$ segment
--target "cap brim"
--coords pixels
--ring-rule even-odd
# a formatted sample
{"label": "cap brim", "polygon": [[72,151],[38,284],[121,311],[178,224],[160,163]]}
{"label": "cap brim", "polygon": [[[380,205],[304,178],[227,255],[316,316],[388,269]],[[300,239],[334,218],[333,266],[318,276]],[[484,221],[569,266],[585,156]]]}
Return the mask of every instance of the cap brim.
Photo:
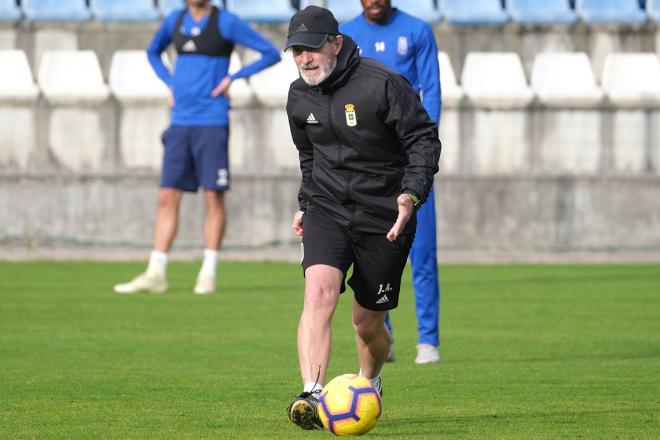
{"label": "cap brim", "polygon": [[293,46],[300,46],[312,48],[316,49],[321,47],[327,40],[329,35],[325,33],[300,32],[296,34],[291,35],[288,39],[285,46],[284,51]]}

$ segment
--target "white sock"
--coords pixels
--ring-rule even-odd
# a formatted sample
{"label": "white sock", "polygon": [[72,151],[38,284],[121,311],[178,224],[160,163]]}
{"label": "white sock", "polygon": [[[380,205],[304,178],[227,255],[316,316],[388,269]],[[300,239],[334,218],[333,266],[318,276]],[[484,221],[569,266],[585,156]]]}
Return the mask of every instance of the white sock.
{"label": "white sock", "polygon": [[217,265],[218,257],[218,250],[208,249],[204,249],[204,258],[202,266],[200,273],[212,278],[216,278]]}
{"label": "white sock", "polygon": [[381,381],[380,375],[379,375],[372,379],[370,379],[370,381],[373,387],[377,390],[379,390]]}
{"label": "white sock", "polygon": [[[377,388],[377,386],[380,382],[380,373],[373,378],[369,379],[373,386]],[[363,374],[361,369],[360,368],[358,375],[365,377]]]}
{"label": "white sock", "polygon": [[168,260],[168,254],[154,250],[151,251],[147,272],[152,273],[158,273],[164,276],[166,273],[167,264]]}
{"label": "white sock", "polygon": [[308,382],[304,384],[304,392],[315,393],[320,393],[323,388],[323,385],[315,382]]}

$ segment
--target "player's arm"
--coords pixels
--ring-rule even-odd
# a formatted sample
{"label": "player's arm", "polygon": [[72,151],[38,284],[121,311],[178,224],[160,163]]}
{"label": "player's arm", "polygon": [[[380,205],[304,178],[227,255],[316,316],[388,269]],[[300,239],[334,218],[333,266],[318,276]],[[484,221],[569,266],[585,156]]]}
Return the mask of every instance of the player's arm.
{"label": "player's arm", "polygon": [[170,88],[172,85],[172,75],[170,71],[164,63],[161,57],[163,52],[165,51],[172,41],[173,31],[179,11],[175,11],[165,19],[155,34],[147,50],[147,55],[149,62],[157,76]]}
{"label": "player's arm", "polygon": [[262,56],[252,63],[245,66],[230,76],[231,80],[242,78],[246,78],[279,62],[281,58],[279,50],[268,40],[242,20],[229,12],[224,11],[220,14],[219,23],[222,35],[226,39],[259,52]]}
{"label": "player's arm", "polygon": [[438,170],[438,164],[441,147],[438,137],[437,126],[430,118],[412,87],[402,76],[392,76],[386,84],[386,91],[388,111],[384,122],[394,129],[408,157],[408,162],[404,169],[401,192],[397,199],[398,215],[394,225],[386,235],[388,240],[394,241],[403,230],[417,208],[426,201],[433,184],[433,176]]}
{"label": "player's arm", "polygon": [[287,112],[289,125],[293,141],[299,153],[300,166],[302,177],[300,188],[298,194],[298,210],[294,216],[293,224],[292,226],[295,234],[298,236],[303,236],[302,218],[303,214],[309,206],[310,200],[308,189],[312,181],[312,173],[314,160],[313,145],[309,139],[304,129],[297,125],[292,116],[294,111],[297,100],[294,93],[290,89],[287,105]]}
{"label": "player's arm", "polygon": [[388,110],[384,122],[394,129],[408,157],[408,163],[404,169],[404,175],[402,183],[402,194],[408,194],[415,205],[419,206],[425,202],[432,187],[434,174],[438,171],[438,164],[441,148],[441,144],[438,138],[438,129],[437,124],[433,122],[409,83],[402,77],[397,75],[390,78],[386,84],[386,90]]}
{"label": "player's arm", "polygon": [[415,43],[416,50],[415,57],[416,67],[421,88],[424,106],[432,120],[439,124],[441,113],[441,88],[439,66],[437,56],[437,49],[434,36],[430,26],[425,24],[417,35]]}

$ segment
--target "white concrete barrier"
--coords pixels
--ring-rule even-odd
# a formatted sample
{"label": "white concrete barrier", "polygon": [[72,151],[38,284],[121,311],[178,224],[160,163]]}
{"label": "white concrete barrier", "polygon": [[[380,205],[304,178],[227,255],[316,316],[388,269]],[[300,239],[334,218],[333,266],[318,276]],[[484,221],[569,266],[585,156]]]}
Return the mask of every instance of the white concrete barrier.
{"label": "white concrete barrier", "polygon": [[4,167],[17,166],[19,170],[25,171],[31,155],[36,147],[36,118],[35,105],[39,91],[34,83],[25,52],[17,50],[0,50],[0,112],[0,164]]}
{"label": "white concrete barrier", "polygon": [[461,78],[463,89],[474,110],[469,113],[469,120],[470,133],[465,133],[462,139],[469,139],[463,146],[469,150],[469,158],[467,162],[467,171],[479,174],[508,174],[529,170],[530,148],[528,131],[529,119],[527,109],[533,99],[533,93],[527,84],[519,56],[514,53],[492,53],[474,52],[467,55]]}
{"label": "white concrete barrier", "polygon": [[285,107],[290,83],[298,78],[299,74],[294,62],[288,52],[280,62],[250,77],[249,82],[253,91],[257,98],[258,102],[267,107]]}
{"label": "white concrete barrier", "polygon": [[618,172],[637,173],[646,171],[649,162],[656,162],[658,146],[657,141],[653,142],[653,137],[657,138],[660,127],[652,122],[657,119],[652,116],[660,111],[660,60],[656,53],[612,53],[606,57],[603,72],[602,85],[608,100],[616,108],[613,121],[614,139],[614,170]]}
{"label": "white concrete barrier", "polygon": [[[150,65],[145,51],[116,51],[113,56],[110,68],[109,79],[110,89],[119,103],[119,146],[120,156],[123,164],[130,168],[148,168],[159,171],[162,163],[162,146],[160,139],[162,133],[169,123],[169,110],[167,106],[167,99],[170,93],[167,86],[158,78]],[[163,54],[164,61],[168,66],[167,55]]]}
{"label": "white concrete barrier", "polygon": [[539,102],[546,108],[541,111],[540,161],[539,170],[545,173],[596,174],[599,168],[602,153],[601,130],[601,110],[595,108],[603,102],[604,94],[601,88],[597,85],[588,56],[581,52],[565,52],[563,53],[543,53],[536,56],[532,71],[531,84]]}
{"label": "white concrete barrier", "polygon": [[104,110],[107,111],[108,87],[104,84],[99,64],[94,51],[46,51],[43,56],[38,76],[38,81],[49,107],[48,142],[54,156],[60,163],[74,172],[92,172],[101,170],[103,153],[108,153],[110,140]]}
{"label": "white concrete barrier", "polygon": [[[246,107],[252,105],[254,102],[254,94],[245,78],[241,78],[233,81],[229,90],[230,103],[232,108],[241,107]],[[238,71],[242,68],[242,64],[238,55],[239,54],[233,51],[230,60],[229,73],[232,74]]]}
{"label": "white concrete barrier", "polygon": [[440,169],[445,172],[458,172],[460,163],[460,113],[459,108],[464,96],[463,89],[457,83],[455,74],[448,54],[444,52],[438,52],[438,59],[440,71],[440,76],[442,96],[442,110],[439,131],[439,136],[442,142],[442,151],[440,163]]}
{"label": "white concrete barrier", "polygon": [[442,101],[443,109],[450,108],[455,108],[459,106],[464,96],[464,92],[462,87],[458,85],[455,73],[448,54],[444,52],[438,52],[438,60],[440,71],[440,76],[442,92]]}

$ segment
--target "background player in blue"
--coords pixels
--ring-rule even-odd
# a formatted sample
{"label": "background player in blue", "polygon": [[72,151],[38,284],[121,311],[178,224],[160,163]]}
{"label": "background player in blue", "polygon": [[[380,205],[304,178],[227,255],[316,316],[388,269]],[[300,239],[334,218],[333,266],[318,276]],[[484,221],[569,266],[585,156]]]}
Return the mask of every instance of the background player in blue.
{"label": "background player in blue", "polygon": [[[233,80],[247,77],[280,61],[279,51],[267,40],[230,12],[216,8],[207,0],[186,0],[186,7],[172,12],[164,21],[156,33],[147,51],[149,60],[158,77],[170,87],[171,125],[163,134],[164,153],[156,219],[154,245],[147,270],[128,283],[116,285],[114,289],[117,293],[162,292],[167,290],[166,272],[167,256],[177,231],[180,204],[183,191],[197,191],[198,187],[203,187],[206,212],[204,227],[204,260],[193,291],[199,295],[215,291],[217,260],[225,223],[224,192],[230,188],[230,179],[227,148],[228,144],[229,109],[228,90]],[[234,42],[261,52],[261,58],[230,76],[228,70]],[[172,72],[161,61],[161,55],[171,43],[175,45],[178,55]]]}
{"label": "background player in blue", "polygon": [[[417,92],[421,94],[424,107],[433,121],[439,124],[441,109],[441,93],[436,45],[433,33],[428,24],[391,6],[391,0],[361,0],[364,13],[353,19],[340,25],[340,31],[354,39],[360,48],[360,56],[377,59],[406,78]],[[417,213],[417,231],[410,255],[412,269],[418,327],[418,339],[416,363],[422,364],[439,362],[439,310],[440,298],[436,249],[436,220],[433,190],[427,201]],[[391,345],[389,361],[394,361],[394,351]],[[386,323],[391,333],[392,329],[388,314]]]}

